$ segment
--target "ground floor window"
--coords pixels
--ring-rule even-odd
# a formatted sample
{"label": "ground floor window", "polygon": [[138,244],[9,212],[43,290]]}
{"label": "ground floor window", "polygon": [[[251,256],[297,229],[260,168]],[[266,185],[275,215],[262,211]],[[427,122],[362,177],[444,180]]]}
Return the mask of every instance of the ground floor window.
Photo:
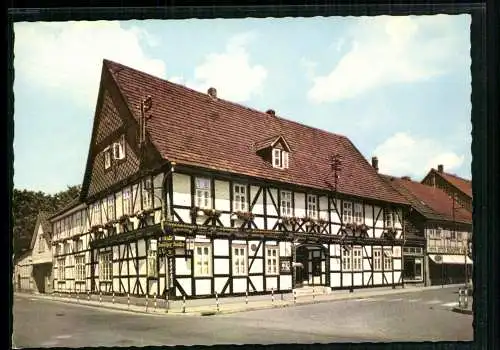
{"label": "ground floor window", "polygon": [[239,276],[248,274],[247,273],[247,250],[245,246],[236,246],[232,248],[233,252],[232,263],[233,275]]}
{"label": "ground floor window", "polygon": [[266,249],[266,274],[270,275],[274,275],[278,273],[278,263],[279,265],[278,258],[279,254],[278,247],[270,247]]}
{"label": "ground floor window", "polygon": [[81,281],[85,280],[85,256],[81,255],[83,256],[77,256],[75,259],[75,264],[76,274],[75,278],[77,281]]}
{"label": "ground floor window", "polygon": [[195,267],[195,276],[200,277],[207,276],[211,276],[211,249],[210,245],[197,245],[195,251],[194,259]]}
{"label": "ground floor window", "polygon": [[362,249],[360,248],[353,248],[352,253],[352,265],[353,271],[362,271]]}
{"label": "ground floor window", "polygon": [[61,258],[59,259],[58,260],[58,280],[65,280],[65,258]]}
{"label": "ground floor window", "polygon": [[375,271],[379,271],[382,270],[382,253],[380,249],[374,249],[373,252],[373,268]]}
{"label": "ground floor window", "polygon": [[422,258],[408,257],[404,257],[404,278],[408,280],[423,280]]}
{"label": "ground floor window", "polygon": [[99,256],[99,281],[102,282],[111,281],[112,279],[112,252],[102,252]]}
{"label": "ground floor window", "polygon": [[342,254],[342,270],[345,271],[351,271],[352,267],[352,255],[351,249],[343,249]]}
{"label": "ground floor window", "polygon": [[384,271],[388,271],[393,269],[392,256],[392,250],[390,249],[385,249],[384,252],[383,262],[384,266]]}

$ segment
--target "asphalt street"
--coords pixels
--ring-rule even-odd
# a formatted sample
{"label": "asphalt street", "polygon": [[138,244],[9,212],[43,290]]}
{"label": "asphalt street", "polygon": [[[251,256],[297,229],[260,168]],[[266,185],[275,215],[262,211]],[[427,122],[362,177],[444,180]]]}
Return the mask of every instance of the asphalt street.
{"label": "asphalt street", "polygon": [[303,343],[361,342],[420,341],[473,341],[472,316],[450,311],[457,301],[456,290],[447,288],[412,293],[384,295],[370,298],[334,301],[326,303],[212,316],[159,315],[143,315],[80,305],[71,305],[34,297],[16,296],[13,307],[14,328],[13,347],[61,347],[110,346],[182,345]]}

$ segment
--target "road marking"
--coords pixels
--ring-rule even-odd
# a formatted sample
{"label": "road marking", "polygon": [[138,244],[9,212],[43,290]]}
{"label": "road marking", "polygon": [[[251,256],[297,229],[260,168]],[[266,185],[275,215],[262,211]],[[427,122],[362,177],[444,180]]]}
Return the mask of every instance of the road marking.
{"label": "road marking", "polygon": [[432,300],[427,302],[424,304],[430,305],[434,304],[438,304],[442,302],[439,300]]}
{"label": "road marking", "polygon": [[421,300],[420,298],[418,299],[410,299],[407,301],[414,303],[412,302],[417,302]]}
{"label": "road marking", "polygon": [[378,299],[372,298],[359,298],[361,299],[356,299],[356,301],[365,302],[377,301],[376,300]]}
{"label": "road marking", "polygon": [[72,337],[72,335],[59,335],[54,338],[58,339],[67,339]]}
{"label": "road marking", "polygon": [[448,303],[442,304],[442,306],[447,307],[454,307],[459,305],[459,303],[457,302],[452,302]]}

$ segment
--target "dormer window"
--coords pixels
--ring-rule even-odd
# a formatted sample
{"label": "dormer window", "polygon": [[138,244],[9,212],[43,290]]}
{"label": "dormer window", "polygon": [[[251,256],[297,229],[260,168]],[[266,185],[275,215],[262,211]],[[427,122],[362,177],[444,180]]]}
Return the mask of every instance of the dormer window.
{"label": "dormer window", "polygon": [[291,150],[288,144],[282,135],[276,135],[278,136],[271,137],[255,143],[253,147],[254,147],[258,155],[259,155],[267,162],[271,164],[274,168],[281,169],[289,169],[289,154]]}
{"label": "dormer window", "polygon": [[287,169],[289,166],[289,155],[287,151],[275,148],[274,150],[273,148],[273,167],[283,169]]}
{"label": "dormer window", "polygon": [[121,138],[118,142],[113,143],[113,159],[116,160],[121,160],[125,158],[125,139],[123,134]]}
{"label": "dormer window", "polygon": [[106,147],[104,150],[104,167],[106,170],[110,168],[111,166],[111,149],[110,147]]}

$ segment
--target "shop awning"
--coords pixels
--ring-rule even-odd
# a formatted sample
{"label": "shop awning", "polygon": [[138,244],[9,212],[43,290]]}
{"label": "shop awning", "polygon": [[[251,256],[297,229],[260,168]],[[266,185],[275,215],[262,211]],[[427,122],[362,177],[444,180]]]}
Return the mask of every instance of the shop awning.
{"label": "shop awning", "polygon": [[[465,257],[461,255],[444,255],[438,254],[436,255],[430,255],[431,260],[438,264],[464,264],[465,260]],[[471,264],[473,263],[471,259],[467,256],[467,264]]]}

